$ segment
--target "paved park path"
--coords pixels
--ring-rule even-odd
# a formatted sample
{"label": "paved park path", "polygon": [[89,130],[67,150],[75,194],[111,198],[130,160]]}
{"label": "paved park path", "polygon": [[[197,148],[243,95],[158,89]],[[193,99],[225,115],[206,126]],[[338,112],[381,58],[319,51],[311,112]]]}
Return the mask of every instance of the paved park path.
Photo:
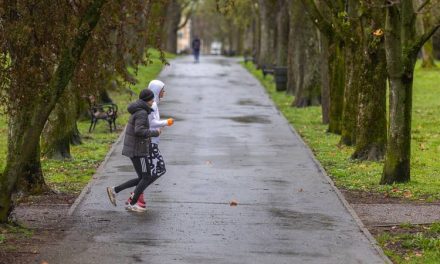
{"label": "paved park path", "polygon": [[[171,66],[164,70],[160,77],[166,84],[167,96],[160,107],[163,117],[173,116],[177,123],[162,134],[161,150],[166,160],[168,172],[146,191],[149,211],[144,214],[127,213],[123,207],[129,191],[118,194],[118,207],[110,206],[104,187],[115,185],[135,176],[130,161],[121,155],[122,141],[116,144],[106,163],[93,182],[90,189],[72,215],[73,223],[64,240],[50,247],[41,257],[49,263],[104,263],[108,264],[137,263],[195,263],[199,264],[222,263],[385,263],[343,204],[313,159],[309,151],[276,109],[261,85],[233,59],[218,57],[205,57],[200,64],[193,64],[191,57],[183,57],[172,61]],[[239,206],[230,206],[229,202],[235,198]]]}

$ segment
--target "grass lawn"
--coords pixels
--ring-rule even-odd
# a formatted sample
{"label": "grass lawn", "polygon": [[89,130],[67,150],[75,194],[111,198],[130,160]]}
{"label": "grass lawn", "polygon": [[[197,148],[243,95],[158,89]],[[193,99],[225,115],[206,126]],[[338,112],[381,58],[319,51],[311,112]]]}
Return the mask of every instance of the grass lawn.
{"label": "grass lawn", "polygon": [[377,236],[377,240],[384,250],[387,255],[396,263],[409,263],[414,264],[418,263],[422,264],[432,264],[439,263],[440,257],[440,223],[434,223],[436,224],[420,226],[407,224],[392,228],[383,232]]}
{"label": "grass lawn", "polygon": [[387,196],[426,201],[440,200],[440,84],[440,70],[425,70],[417,66],[415,74],[413,110],[412,136],[411,182],[403,184],[395,184],[390,186],[378,185],[382,170],[383,162],[355,162],[349,159],[354,147],[338,146],[340,136],[326,133],[327,125],[321,124],[321,107],[294,108],[290,106],[294,97],[275,91],[275,85],[271,76],[264,78],[261,72],[257,70],[252,63],[242,64],[266,87],[267,91],[280,110],[311,148],[318,159],[335,182],[336,186],[351,190],[371,191],[386,194]]}
{"label": "grass lawn", "polygon": [[[128,103],[138,98],[130,95],[127,91],[118,92],[114,91],[110,93],[113,100],[119,106],[119,116],[117,120],[118,133],[110,133],[107,122],[99,121],[94,132],[88,134],[89,120],[79,121],[78,126],[83,138],[83,144],[78,146],[71,146],[72,159],[64,161],[51,160],[42,158],[42,166],[46,181],[52,189],[63,192],[72,193],[79,193],[88,182],[102,161],[128,120],[128,114],[126,110]],[[156,77],[164,66],[159,59],[159,51],[151,50],[152,65],[144,66],[140,66],[136,76],[138,83],[129,87],[132,90],[137,93],[143,88],[147,87],[148,82]],[[0,171],[4,169],[7,150],[7,125],[4,116],[0,116]],[[167,54],[167,58],[172,58],[172,55]]]}

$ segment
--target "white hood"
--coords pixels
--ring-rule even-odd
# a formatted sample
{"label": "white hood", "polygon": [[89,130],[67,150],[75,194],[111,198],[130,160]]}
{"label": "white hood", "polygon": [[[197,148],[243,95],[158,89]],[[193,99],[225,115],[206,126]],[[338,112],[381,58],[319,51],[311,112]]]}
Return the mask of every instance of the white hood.
{"label": "white hood", "polygon": [[[167,126],[167,120],[161,120],[158,105],[160,100],[160,96],[159,96],[161,91],[164,87],[165,85],[162,81],[158,80],[153,80],[149,83],[148,87],[154,94],[154,101],[155,101],[152,106],[153,111],[149,115],[150,128],[153,129],[161,128]],[[152,143],[159,144],[159,137],[152,137],[151,140]]]}
{"label": "white hood", "polygon": [[161,90],[163,89],[165,85],[162,81],[158,80],[153,80],[149,83],[148,87],[154,94],[154,102],[155,100],[156,104],[159,104],[160,98],[159,93],[160,95]]}

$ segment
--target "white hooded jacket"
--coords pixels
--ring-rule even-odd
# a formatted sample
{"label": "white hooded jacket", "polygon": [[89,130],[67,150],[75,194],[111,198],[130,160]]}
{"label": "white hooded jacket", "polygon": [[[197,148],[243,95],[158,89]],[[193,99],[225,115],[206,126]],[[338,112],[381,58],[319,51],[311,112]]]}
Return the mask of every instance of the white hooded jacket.
{"label": "white hooded jacket", "polygon": [[[148,87],[154,94],[154,102],[151,108],[152,108],[153,112],[150,113],[149,116],[150,129],[154,129],[161,128],[167,126],[167,120],[162,120],[160,119],[160,115],[158,107],[158,105],[160,101],[160,97],[159,95],[161,91],[164,88],[165,84],[161,81],[157,80],[153,80],[149,83]],[[151,142],[155,144],[159,144],[159,137],[151,137]]]}

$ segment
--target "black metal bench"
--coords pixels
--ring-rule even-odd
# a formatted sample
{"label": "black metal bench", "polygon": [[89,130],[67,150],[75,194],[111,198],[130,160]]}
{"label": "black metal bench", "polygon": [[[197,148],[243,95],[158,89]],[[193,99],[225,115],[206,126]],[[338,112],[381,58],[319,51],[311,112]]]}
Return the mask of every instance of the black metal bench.
{"label": "black metal bench", "polygon": [[262,65],[261,69],[263,74],[264,78],[269,74],[273,75],[275,74],[275,70],[276,66],[274,65]]}
{"label": "black metal bench", "polygon": [[256,61],[255,57],[246,55],[245,57],[244,55],[244,61],[246,65],[248,62],[254,62],[252,63],[256,64]]}
{"label": "black metal bench", "polygon": [[90,119],[91,117],[91,123],[89,129],[89,133],[93,131],[95,129],[96,125],[99,120],[104,120],[108,122],[110,130],[110,132],[112,132],[116,130],[116,121],[118,114],[118,107],[116,104],[112,103],[109,103],[105,104],[101,104],[91,105],[89,109]]}

